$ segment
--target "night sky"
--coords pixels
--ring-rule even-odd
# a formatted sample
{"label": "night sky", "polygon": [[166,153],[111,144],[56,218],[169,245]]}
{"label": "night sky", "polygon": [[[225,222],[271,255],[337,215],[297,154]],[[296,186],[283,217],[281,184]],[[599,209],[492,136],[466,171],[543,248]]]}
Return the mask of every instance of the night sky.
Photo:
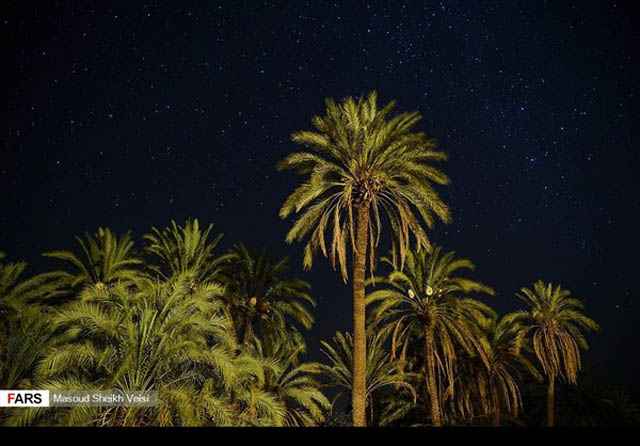
{"label": "night sky", "polygon": [[438,189],[453,211],[453,224],[438,226],[431,239],[477,264],[473,277],[496,288],[498,295],[485,300],[501,313],[519,307],[514,292],[540,278],[563,285],[586,302],[586,313],[601,324],[601,333],[589,338],[593,346],[586,359],[598,365],[593,380],[637,392],[640,303],[634,302],[638,262],[638,197],[636,193],[640,107],[637,93],[640,76],[638,27],[626,6],[606,1],[440,2],[183,2],[39,2],[5,0],[0,8],[2,99],[0,111],[0,248],[13,260],[28,260],[31,274],[59,265],[39,255],[45,250],[77,248],[73,236],[106,225],[120,233],[131,228],[141,247],[141,235],[151,227],[196,217],[224,233],[222,250],[239,240],[257,248],[267,245],[291,259],[291,273],[311,281],[318,302],[317,321],[309,337],[310,359],[319,359],[319,339],[329,339],[336,329],[351,329],[351,292],[325,259],[318,257],[311,272],[301,272],[302,244],[284,245],[285,235],[292,222],[279,220],[278,209],[300,180],[291,172],[277,172],[274,165],[297,147],[288,140],[292,131],[311,128],[311,115],[324,113],[323,98],[360,95],[376,88],[383,102],[396,98],[400,111],[417,110],[425,116],[417,128],[436,138],[451,159],[441,167],[452,177],[452,185]]}

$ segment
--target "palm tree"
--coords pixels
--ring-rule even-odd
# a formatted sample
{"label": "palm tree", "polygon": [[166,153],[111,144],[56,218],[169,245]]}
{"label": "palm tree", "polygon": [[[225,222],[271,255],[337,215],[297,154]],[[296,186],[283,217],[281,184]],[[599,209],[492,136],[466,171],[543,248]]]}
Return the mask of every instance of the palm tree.
{"label": "palm tree", "polygon": [[237,359],[235,337],[230,321],[224,315],[219,297],[223,290],[218,285],[204,284],[193,290],[184,276],[179,276],[170,282],[157,284],[149,280],[139,280],[135,289],[120,282],[111,287],[86,287],[79,297],[52,319],[56,335],[36,371],[37,386],[53,390],[62,389],[145,391],[160,390],[158,407],[117,407],[98,412],[98,408],[77,406],[69,409],[47,412],[34,408],[14,414],[8,421],[13,425],[36,424],[42,422],[65,425],[200,425],[205,424],[228,425],[236,423],[238,402],[229,396],[233,392],[244,394],[248,378],[243,378],[239,364],[248,364],[245,358]]}
{"label": "palm tree", "polygon": [[494,426],[500,426],[502,407],[512,416],[517,417],[522,409],[522,399],[517,380],[521,375],[520,370],[525,370],[537,379],[541,379],[536,369],[522,353],[519,344],[518,330],[504,318],[491,317],[478,319],[478,326],[481,330],[481,335],[478,339],[487,360],[486,364],[479,360],[477,356],[469,357],[462,364],[462,372],[459,377],[460,382],[459,403],[460,413],[473,411],[474,402],[480,401],[483,413],[489,417]]}
{"label": "palm tree", "polygon": [[580,355],[580,349],[588,349],[588,344],[581,330],[590,331],[598,331],[599,325],[580,312],[585,307],[579,299],[571,297],[570,291],[562,289],[560,285],[553,287],[552,283],[546,284],[541,279],[534,284],[533,290],[523,287],[516,296],[531,308],[514,312],[506,317],[508,323],[520,325],[519,335],[522,340],[532,330],[533,349],[544,373],[548,377],[547,400],[547,424],[550,428],[554,423],[554,386],[557,377],[563,379],[574,385],[581,366]]}
{"label": "palm tree", "polygon": [[306,329],[310,329],[314,320],[312,314],[305,304],[315,307],[316,302],[307,292],[311,287],[309,283],[299,279],[283,279],[282,275],[288,267],[286,257],[276,261],[266,248],[259,253],[252,252],[241,243],[235,245],[228,254],[218,277],[227,289],[230,311],[236,321],[236,326],[242,330],[243,343],[248,343],[258,327],[261,334],[261,340],[268,354],[272,356],[274,347],[277,343],[285,341],[303,346],[304,342],[295,324],[301,325]]}
{"label": "palm tree", "polygon": [[[454,252],[442,253],[441,247],[435,246],[430,254],[424,249],[406,252],[405,273],[396,269],[385,278],[374,279],[386,286],[369,294],[367,304],[376,305],[370,316],[371,325],[384,324],[382,330],[392,332],[392,350],[394,357],[399,349],[403,355],[412,340],[423,339],[424,345],[425,399],[430,408],[432,424],[441,427],[441,407],[440,396],[444,387],[444,380],[448,381],[448,394],[453,396],[457,347],[462,347],[469,355],[477,355],[487,365],[487,359],[475,332],[475,321],[480,317],[495,314],[490,308],[477,300],[466,297],[471,292],[494,294],[492,289],[478,282],[453,275],[460,269],[473,269],[474,265],[467,259],[456,259]],[[393,260],[385,257],[382,261],[394,267]]]}
{"label": "palm tree", "polygon": [[69,266],[70,270],[61,270],[50,273],[64,281],[64,285],[68,292],[74,292],[87,285],[95,285],[99,287],[109,285],[118,281],[130,282],[138,276],[138,271],[134,268],[142,263],[135,255],[133,242],[129,231],[119,238],[108,228],[98,228],[97,233],[93,235],[85,232],[84,238],[77,236],[76,239],[81,248],[83,256],[79,257],[71,251],[53,251],[44,253],[43,256],[62,260]]}
{"label": "palm tree", "polygon": [[623,425],[636,426],[640,425],[640,405],[631,399],[631,397],[623,391],[619,390],[614,390],[606,393],[601,401],[613,411],[613,420],[612,425]]}
{"label": "palm tree", "polygon": [[282,404],[285,411],[284,426],[290,427],[303,426],[314,426],[324,421],[324,414],[332,406],[320,389],[320,384],[313,376],[318,374],[320,369],[319,364],[310,362],[299,363],[299,356],[305,352],[304,346],[297,346],[292,349],[289,344],[283,342],[276,345],[272,356],[266,356],[259,339],[253,338],[253,342],[247,347],[253,356],[260,360],[265,371],[264,390],[275,395]]}
{"label": "palm tree", "polygon": [[[384,348],[384,343],[386,339],[386,334],[382,333],[368,337],[366,369],[367,373],[365,382],[367,407],[369,408],[370,422],[374,420],[374,392],[391,387],[395,389],[401,388],[408,389],[413,396],[413,400],[415,404],[415,393],[413,387],[409,382],[412,375],[402,372],[403,362],[392,358]],[[318,370],[322,374],[328,379],[327,386],[336,387],[351,392],[353,384],[353,356],[354,348],[353,337],[348,333],[337,332],[333,338],[333,345],[323,341],[321,351],[328,360],[330,364],[320,364]],[[334,399],[334,403],[343,394],[339,393]],[[381,424],[391,420],[382,419]]]}
{"label": "palm tree", "polygon": [[143,249],[160,263],[150,265],[150,269],[158,276],[165,278],[188,273],[194,281],[201,282],[211,279],[218,270],[219,265],[225,257],[215,257],[213,252],[224,234],[219,234],[210,240],[209,238],[213,230],[213,224],[209,224],[205,230],[201,230],[198,219],[188,219],[184,226],[179,226],[172,220],[170,226],[162,229],[152,228],[151,233],[143,235],[149,244]]}
{"label": "palm tree", "polygon": [[6,257],[4,253],[0,251],[0,388],[8,389],[28,387],[31,381],[33,368],[41,354],[42,347],[49,334],[48,319],[50,311],[46,306],[40,304],[46,302],[48,298],[54,295],[60,284],[52,274],[41,274],[22,281],[21,277],[26,267],[26,262],[6,263],[1,263]]}
{"label": "palm tree", "polygon": [[[306,270],[311,268],[314,254],[319,249],[326,258],[330,254],[333,267],[339,264],[343,280],[347,280],[347,245],[351,248],[353,260],[353,308],[354,364],[352,401],[354,426],[365,426],[366,383],[365,283],[367,256],[371,275],[375,267],[375,249],[379,244],[383,222],[388,225],[394,235],[392,241],[394,261],[399,253],[401,267],[413,233],[417,247],[429,247],[429,241],[421,220],[430,228],[434,225],[434,215],[445,222],[450,222],[450,212],[430,183],[449,184],[449,178],[438,169],[426,163],[447,160],[447,154],[436,150],[436,142],[423,134],[410,131],[421,117],[417,112],[403,113],[390,118],[395,102],[391,102],[381,109],[377,108],[377,94],[373,92],[366,98],[347,98],[339,105],[331,99],[326,99],[326,116],[314,116],[312,121],[317,131],[300,131],[292,133],[292,140],[313,151],[292,153],[278,164],[278,169],[294,169],[308,179],[287,198],[280,211],[281,219],[302,211],[285,238],[287,242],[300,241],[310,232],[310,238],[305,247],[303,264]],[[325,232],[328,228],[333,231],[333,240],[329,249],[325,241]]]}

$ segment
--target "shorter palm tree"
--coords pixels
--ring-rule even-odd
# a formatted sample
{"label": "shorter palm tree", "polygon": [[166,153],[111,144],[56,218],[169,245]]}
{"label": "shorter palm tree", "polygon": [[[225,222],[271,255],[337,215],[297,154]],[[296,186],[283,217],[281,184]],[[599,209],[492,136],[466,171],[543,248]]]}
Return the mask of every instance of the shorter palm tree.
{"label": "shorter palm tree", "polygon": [[615,391],[610,391],[602,398],[602,402],[610,408],[613,412],[613,421],[610,425],[615,425],[638,426],[640,423],[640,404],[632,400],[628,394],[620,390],[613,390]]}
{"label": "shorter palm tree", "polygon": [[309,330],[315,320],[308,306],[315,307],[317,302],[308,292],[311,286],[308,282],[297,279],[286,279],[282,276],[288,268],[288,258],[276,260],[266,248],[258,253],[250,251],[243,243],[235,244],[226,256],[218,278],[225,286],[230,311],[238,328],[241,332],[243,343],[248,343],[255,334],[259,331],[261,342],[268,354],[273,357],[275,345],[287,341],[292,349],[304,348],[304,341],[298,329],[297,325]]}
{"label": "shorter palm tree", "polygon": [[281,403],[285,411],[285,417],[283,425],[289,427],[297,427],[314,426],[324,421],[325,413],[330,409],[331,404],[320,389],[321,385],[315,377],[321,371],[318,363],[307,362],[299,363],[299,356],[305,352],[304,346],[298,346],[292,350],[288,343],[283,342],[276,345],[272,357],[266,356],[261,343],[257,338],[254,338],[248,348],[252,355],[260,360],[264,369],[264,390],[274,395]]}
{"label": "shorter palm tree", "polygon": [[507,316],[505,321],[519,326],[519,335],[522,340],[528,333],[532,331],[532,344],[535,355],[548,379],[547,398],[547,425],[551,427],[554,423],[554,388],[556,377],[565,380],[571,384],[575,384],[581,366],[580,355],[580,349],[588,349],[588,344],[581,330],[588,331],[598,331],[599,325],[580,312],[585,307],[579,299],[571,297],[570,291],[562,289],[560,285],[555,287],[550,283],[546,284],[540,279],[534,285],[533,290],[523,287],[516,296],[526,303],[529,309],[517,311]]}
{"label": "shorter palm tree", "polygon": [[[453,397],[457,350],[459,346],[469,354],[479,356],[486,365],[487,361],[485,354],[474,330],[476,320],[480,317],[494,314],[490,308],[477,300],[466,297],[471,292],[494,293],[492,289],[478,282],[454,275],[461,269],[473,269],[474,265],[467,259],[456,259],[454,252],[442,253],[441,247],[435,246],[430,254],[425,250],[407,251],[404,271],[395,270],[386,277],[374,278],[384,287],[368,294],[367,305],[375,305],[370,315],[370,326],[382,325],[382,332],[391,332],[391,343],[393,355],[400,351],[403,358],[409,343],[421,338],[424,344],[425,401],[429,408],[433,425],[441,426],[441,395],[448,380],[447,393]],[[397,264],[392,259],[383,257],[381,261],[393,267]]]}
{"label": "shorter palm tree", "polygon": [[150,255],[156,262],[149,265],[153,275],[165,278],[186,274],[190,275],[193,283],[198,282],[211,281],[217,272],[220,264],[226,257],[216,257],[214,251],[224,234],[218,234],[210,240],[213,230],[213,224],[209,224],[206,229],[201,230],[198,219],[188,219],[183,227],[172,220],[170,226],[160,229],[153,226],[150,233],[144,235],[144,239],[148,241],[148,245],[144,247],[144,252]]}
{"label": "shorter palm tree", "polygon": [[76,239],[83,253],[80,257],[70,251],[57,251],[45,252],[43,256],[57,259],[63,261],[69,268],[65,270],[60,270],[50,273],[62,280],[68,293],[76,292],[87,285],[105,286],[119,281],[130,282],[135,280],[139,274],[136,267],[142,263],[135,255],[133,242],[129,231],[119,238],[108,228],[98,228],[97,233],[93,235],[85,232],[84,238],[77,236]]}
{"label": "shorter palm tree", "polygon": [[494,317],[478,319],[478,327],[481,331],[478,339],[486,358],[486,363],[480,360],[478,356],[467,356],[466,360],[462,362],[457,379],[461,390],[458,394],[457,407],[460,413],[473,416],[476,403],[479,402],[482,413],[490,418],[493,426],[499,426],[501,421],[501,415],[503,407],[511,417],[517,417],[522,409],[522,399],[518,383],[522,370],[526,371],[537,379],[541,379],[540,374],[526,357],[522,354],[519,342],[518,330],[504,318],[500,319]]}
{"label": "shorter palm tree", "polygon": [[[369,336],[367,340],[366,375],[366,406],[369,410],[369,422],[374,421],[374,397],[377,391],[387,388],[406,388],[412,395],[414,404],[416,398],[414,389],[410,382],[413,374],[403,372],[403,361],[391,358],[390,354],[385,350],[384,345],[387,336],[383,333]],[[334,397],[334,404],[343,393],[351,394],[353,382],[352,378],[353,364],[353,336],[349,333],[336,332],[333,338],[333,345],[323,341],[321,351],[328,360],[330,364],[319,364],[318,372],[322,374],[328,379],[327,386],[336,387],[343,390]],[[379,424],[385,424],[386,420],[382,419]]]}

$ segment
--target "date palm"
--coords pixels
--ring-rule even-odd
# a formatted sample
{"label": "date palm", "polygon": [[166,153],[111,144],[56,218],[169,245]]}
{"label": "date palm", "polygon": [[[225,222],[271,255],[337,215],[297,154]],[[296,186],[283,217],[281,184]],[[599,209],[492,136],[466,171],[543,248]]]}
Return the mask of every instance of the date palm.
{"label": "date palm", "polygon": [[[366,384],[365,281],[368,258],[371,275],[375,267],[375,251],[380,241],[383,226],[388,227],[394,235],[391,240],[394,261],[397,257],[402,265],[410,243],[410,235],[414,236],[417,247],[428,247],[430,243],[424,227],[432,228],[435,218],[450,222],[450,212],[431,184],[449,184],[449,177],[428,163],[446,160],[448,155],[436,149],[436,141],[411,130],[421,117],[417,112],[402,113],[392,117],[393,101],[379,110],[376,93],[372,92],[365,98],[346,98],[339,105],[333,99],[326,99],[326,116],[314,116],[312,121],[316,131],[297,131],[292,134],[292,140],[312,151],[292,153],[278,164],[278,169],[295,169],[307,180],[287,198],[280,211],[281,219],[300,213],[286,237],[287,242],[299,241],[310,235],[304,250],[303,266],[311,269],[314,255],[319,250],[326,257],[330,256],[333,267],[339,266],[343,280],[347,281],[347,253],[351,250],[353,271],[353,317],[354,359],[352,406],[354,426],[365,426]],[[325,243],[326,231],[332,231],[332,243]]]}
{"label": "date palm", "polygon": [[29,306],[36,305],[43,302],[54,293],[60,284],[56,274],[49,273],[41,274],[22,281],[22,276],[25,271],[27,266],[26,262],[5,262],[6,254],[0,251],[0,323],[8,321],[11,317],[19,316],[22,309]]}
{"label": "date palm", "polygon": [[[478,356],[486,366],[488,360],[477,337],[476,320],[480,317],[486,317],[495,314],[489,307],[477,300],[467,297],[470,293],[479,292],[494,295],[492,289],[478,282],[455,275],[462,269],[473,269],[474,265],[467,259],[456,259],[454,252],[442,253],[441,247],[435,246],[430,254],[424,249],[406,252],[406,264],[403,272],[396,269],[387,276],[374,279],[382,284],[384,288],[371,292],[367,298],[367,305],[375,305],[370,315],[370,325],[375,326],[382,324],[382,331],[391,333],[392,352],[395,357],[398,351],[405,352],[410,342],[421,339],[424,344],[425,399],[430,408],[432,425],[438,426],[442,425],[441,396],[447,380],[448,384],[446,394],[453,396],[457,351],[460,347],[469,354]],[[394,260],[383,256],[382,261],[393,267]]]}
{"label": "date palm", "polygon": [[582,331],[598,331],[599,325],[582,313],[584,306],[579,299],[571,297],[570,291],[563,289],[558,285],[554,287],[551,283],[545,284],[542,280],[538,280],[531,289],[523,287],[517,295],[530,309],[515,312],[507,316],[507,321],[520,326],[519,332],[521,339],[532,331],[532,345],[536,357],[548,379],[547,398],[547,425],[551,427],[554,423],[554,389],[556,378],[565,380],[574,385],[581,367],[580,349],[588,349],[588,343]]}
{"label": "date palm", "polygon": [[188,219],[182,227],[172,220],[169,226],[162,229],[152,227],[151,233],[145,234],[144,238],[149,243],[144,248],[144,252],[150,255],[158,263],[151,263],[150,268],[157,276],[165,278],[186,274],[191,276],[193,283],[206,281],[212,279],[224,257],[215,257],[214,251],[224,234],[219,234],[212,238],[213,224],[209,224],[205,229],[201,231],[198,219]]}
{"label": "date palm", "polygon": [[324,421],[324,417],[331,405],[320,389],[321,385],[314,376],[319,373],[320,365],[312,362],[299,362],[299,356],[305,352],[304,346],[291,347],[288,343],[281,342],[275,345],[271,356],[267,356],[260,341],[255,337],[247,347],[253,357],[260,359],[264,369],[264,390],[274,395],[282,403],[285,412],[284,427],[314,426]]}
{"label": "date palm", "polygon": [[[225,318],[218,295],[223,291],[218,285],[203,284],[192,290],[185,276],[179,276],[166,284],[140,280],[135,289],[120,283],[104,288],[88,287],[71,303],[52,319],[56,334],[43,359],[36,368],[37,387],[51,389],[65,389],[141,391],[159,390],[159,405],[151,408],[110,408],[100,412],[95,408],[78,406],[49,412],[34,408],[14,414],[9,420],[9,424],[111,425],[131,426],[142,425],[171,425],[234,424],[237,417],[236,401],[228,396],[240,389],[246,394],[238,361],[235,354],[235,336],[229,320]],[[251,362],[240,360],[245,367]]]}
{"label": "date palm", "polygon": [[129,231],[118,238],[109,228],[98,228],[97,233],[91,234],[85,232],[84,237],[77,236],[76,239],[81,249],[82,255],[78,256],[70,251],[53,251],[44,253],[43,256],[57,259],[66,262],[68,270],[60,270],[50,273],[65,282],[65,287],[68,292],[75,292],[87,285],[95,285],[99,287],[112,284],[118,281],[130,282],[136,278],[139,273],[135,268],[142,263],[136,256],[134,252],[134,245]]}
{"label": "date palm", "polygon": [[463,361],[459,378],[461,392],[459,392],[458,406],[461,413],[473,414],[474,408],[474,403],[479,402],[483,413],[490,418],[494,426],[500,426],[502,409],[512,416],[517,417],[522,410],[522,399],[518,383],[522,370],[526,371],[537,379],[541,379],[539,373],[531,363],[522,353],[517,329],[504,318],[491,317],[478,319],[478,326],[481,331],[480,344],[487,359],[486,364],[479,360],[477,356],[469,357]]}
{"label": "date palm", "polygon": [[272,355],[276,344],[283,342],[300,345],[304,343],[296,325],[300,325],[308,330],[312,326],[314,319],[308,306],[315,307],[316,301],[309,295],[310,283],[297,279],[287,279],[282,276],[288,267],[288,258],[277,260],[265,248],[258,253],[250,251],[244,244],[238,243],[228,253],[218,276],[226,288],[230,311],[236,322],[236,326],[242,331],[243,343],[248,343],[257,330],[267,355]]}
{"label": "date palm", "polygon": [[[369,336],[367,348],[366,387],[366,399],[371,421],[374,417],[373,409],[374,403],[374,394],[378,391],[387,388],[400,388],[407,389],[412,395],[415,404],[415,391],[409,381],[412,375],[402,372],[403,365],[402,361],[392,358],[383,346],[387,337],[384,333]],[[322,341],[321,351],[328,361],[328,364],[320,364],[318,371],[328,379],[328,385],[348,392],[352,392],[353,380],[353,357],[354,347],[353,338],[350,333],[336,332],[332,344]],[[334,401],[343,394],[339,392]]]}
{"label": "date palm", "polygon": [[41,353],[43,345],[49,335],[49,320],[51,309],[44,305],[39,305],[55,294],[60,284],[55,275],[48,273],[42,274],[23,280],[22,276],[26,268],[26,262],[3,262],[6,258],[4,253],[0,251],[0,388],[7,389],[27,387],[31,381],[33,369]]}

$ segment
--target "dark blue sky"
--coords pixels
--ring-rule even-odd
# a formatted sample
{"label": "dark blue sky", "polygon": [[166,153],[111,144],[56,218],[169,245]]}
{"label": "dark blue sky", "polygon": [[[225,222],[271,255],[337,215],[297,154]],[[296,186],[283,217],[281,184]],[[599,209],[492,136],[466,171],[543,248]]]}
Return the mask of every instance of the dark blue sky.
{"label": "dark blue sky", "polygon": [[323,112],[323,98],[362,94],[376,88],[382,100],[397,99],[399,110],[418,110],[425,116],[418,128],[437,138],[451,158],[444,168],[454,182],[440,193],[453,209],[454,223],[436,230],[433,240],[477,263],[474,277],[493,286],[499,295],[487,301],[502,313],[519,306],[513,292],[539,278],[559,283],[586,301],[586,312],[602,325],[588,357],[600,365],[598,379],[633,390],[633,379],[640,371],[637,349],[640,304],[634,302],[638,247],[636,178],[638,166],[638,117],[639,43],[629,8],[613,2],[360,2],[212,2],[39,2],[5,1],[1,8],[3,83],[0,122],[0,247],[13,259],[27,259],[34,272],[55,265],[39,257],[42,251],[74,247],[73,235],[103,225],[119,231],[131,229],[138,238],[150,227],[194,216],[224,232],[223,248],[241,240],[254,247],[268,245],[292,258],[292,272],[311,281],[320,304],[309,341],[312,358],[318,359],[319,340],[351,325],[350,293],[325,259],[317,259],[312,272],[300,272],[302,245],[285,246],[284,236],[291,223],[277,218],[280,205],[299,180],[291,174],[275,172],[275,163],[296,148],[288,141],[291,131],[309,128],[311,115]]}

